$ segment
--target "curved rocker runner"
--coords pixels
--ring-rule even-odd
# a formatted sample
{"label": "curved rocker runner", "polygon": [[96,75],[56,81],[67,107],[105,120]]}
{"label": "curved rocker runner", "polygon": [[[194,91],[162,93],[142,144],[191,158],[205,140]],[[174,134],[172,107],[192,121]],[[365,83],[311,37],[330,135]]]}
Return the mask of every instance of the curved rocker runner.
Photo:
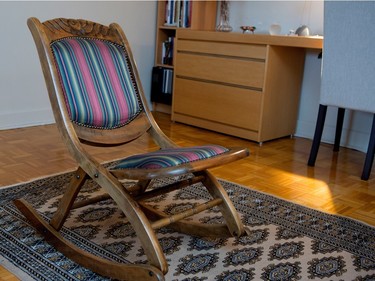
{"label": "curved rocker runner", "polygon": [[[17,207],[57,250],[78,263],[101,275],[122,280],[163,280],[168,268],[165,256],[154,230],[166,226],[190,235],[222,237],[246,235],[246,231],[239,216],[224,189],[216,179],[207,169],[247,157],[250,152],[244,148],[228,148],[213,144],[191,147],[178,147],[160,130],[148,108],[134,60],[128,42],[122,29],[116,23],[106,26],[86,20],[58,19],[41,22],[35,18],[29,18],[28,24],[36,44],[56,122],[65,143],[79,166],[61,200],[58,208],[50,222],[45,221],[24,199],[14,201]],[[148,265],[122,264],[103,259],[86,252],[65,239],[59,232],[71,210],[95,203],[108,198],[112,198],[125,215],[139,238],[149,263]],[[209,201],[174,215],[167,215],[148,206],[146,200],[199,182],[203,184],[212,197]],[[123,145],[125,151],[127,143],[135,141],[147,133],[161,149],[156,151],[133,155],[118,161],[109,168],[103,166],[86,151],[82,144],[101,146]],[[226,223],[209,225],[185,220],[186,218],[216,206],[219,208]],[[91,177],[107,194],[102,196],[75,202],[78,194],[85,181]],[[166,186],[153,188],[152,183],[155,178],[174,177],[182,179]],[[122,180],[135,180],[131,187],[122,184]]]}

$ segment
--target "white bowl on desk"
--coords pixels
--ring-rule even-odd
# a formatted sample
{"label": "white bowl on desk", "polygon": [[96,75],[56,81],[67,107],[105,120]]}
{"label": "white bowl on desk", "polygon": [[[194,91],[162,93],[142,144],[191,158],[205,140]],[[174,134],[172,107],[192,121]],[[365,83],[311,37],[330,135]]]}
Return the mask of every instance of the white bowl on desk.
{"label": "white bowl on desk", "polygon": [[269,31],[270,35],[279,35],[281,32],[281,26],[278,24],[273,24],[269,27]]}

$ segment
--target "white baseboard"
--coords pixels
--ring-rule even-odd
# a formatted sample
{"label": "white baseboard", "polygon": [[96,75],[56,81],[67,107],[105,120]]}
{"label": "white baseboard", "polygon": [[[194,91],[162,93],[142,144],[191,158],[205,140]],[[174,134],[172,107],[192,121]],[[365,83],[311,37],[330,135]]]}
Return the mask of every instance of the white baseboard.
{"label": "white baseboard", "polygon": [[[342,131],[341,143],[340,144],[341,146],[357,150],[366,153],[368,148],[369,136],[370,138],[369,132],[358,131],[353,129],[349,130],[344,127]],[[302,137],[310,139],[313,139],[315,130],[316,124],[315,122],[307,122],[299,120],[297,122],[297,127],[295,136]],[[321,142],[332,144],[334,143],[335,133],[336,127],[331,125],[327,124],[324,127],[322,138]]]}
{"label": "white baseboard", "polygon": [[47,109],[30,111],[16,112],[0,113],[0,130],[17,128],[48,124],[55,123],[55,121],[51,109]]}

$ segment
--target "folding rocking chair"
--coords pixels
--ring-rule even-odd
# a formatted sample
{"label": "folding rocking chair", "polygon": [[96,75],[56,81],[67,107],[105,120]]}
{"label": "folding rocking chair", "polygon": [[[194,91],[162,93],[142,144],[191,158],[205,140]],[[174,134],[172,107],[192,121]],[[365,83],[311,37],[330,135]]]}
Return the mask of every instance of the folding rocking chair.
{"label": "folding rocking chair", "polygon": [[[80,19],[76,20],[62,18],[41,22],[35,18],[29,18],[28,24],[36,44],[56,122],[66,144],[79,166],[60,202],[57,210],[49,223],[41,218],[33,207],[22,198],[14,202],[20,210],[43,235],[48,242],[69,258],[99,274],[116,279],[131,280],[163,280],[168,270],[167,262],[154,230],[166,226],[189,235],[223,237],[246,235],[246,231],[239,216],[222,186],[207,169],[234,161],[248,156],[248,150],[240,148],[227,148],[217,145],[208,145],[185,148],[177,147],[160,129],[153,118],[147,106],[137,69],[127,40],[120,26],[114,23],[108,26]],[[149,263],[144,265],[117,263],[98,257],[84,251],[65,239],[59,232],[72,209],[98,201],[103,198],[74,202],[83,184],[90,177],[108,194],[107,198],[112,198],[130,222],[140,240]],[[211,195],[212,199],[191,209],[170,216],[147,206],[144,200],[185,187],[198,182],[202,183]],[[114,145],[125,145],[148,133],[161,150],[133,155],[119,161],[109,168],[98,163],[83,147],[82,143],[105,146]],[[220,208],[225,224],[202,224],[184,219],[215,206]],[[150,188],[152,180],[164,177],[182,178],[181,181],[158,188]],[[125,179],[133,180],[135,184],[126,188],[120,181]],[[186,174],[191,177],[178,177]]]}

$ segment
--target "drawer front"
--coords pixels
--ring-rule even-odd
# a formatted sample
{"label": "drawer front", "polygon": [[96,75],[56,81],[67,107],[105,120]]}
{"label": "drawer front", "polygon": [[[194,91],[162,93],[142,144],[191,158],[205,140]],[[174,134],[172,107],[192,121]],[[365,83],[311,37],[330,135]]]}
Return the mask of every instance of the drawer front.
{"label": "drawer front", "polygon": [[263,86],[265,73],[265,63],[260,61],[245,59],[239,59],[228,57],[222,57],[201,55],[186,53],[178,53],[175,68],[175,72],[177,76],[183,76],[198,79],[230,84],[262,90]]}
{"label": "drawer front", "polygon": [[219,123],[254,131],[259,131],[259,122],[261,107],[261,103],[262,93],[246,89],[214,84],[198,81],[176,78],[173,99],[173,112],[212,121]]}
{"label": "drawer front", "polygon": [[267,51],[266,45],[244,44],[235,43],[204,41],[199,41],[187,40],[181,39],[183,40],[178,40],[177,51],[184,51],[202,53],[220,55],[237,57],[250,58],[256,59],[265,60]]}

